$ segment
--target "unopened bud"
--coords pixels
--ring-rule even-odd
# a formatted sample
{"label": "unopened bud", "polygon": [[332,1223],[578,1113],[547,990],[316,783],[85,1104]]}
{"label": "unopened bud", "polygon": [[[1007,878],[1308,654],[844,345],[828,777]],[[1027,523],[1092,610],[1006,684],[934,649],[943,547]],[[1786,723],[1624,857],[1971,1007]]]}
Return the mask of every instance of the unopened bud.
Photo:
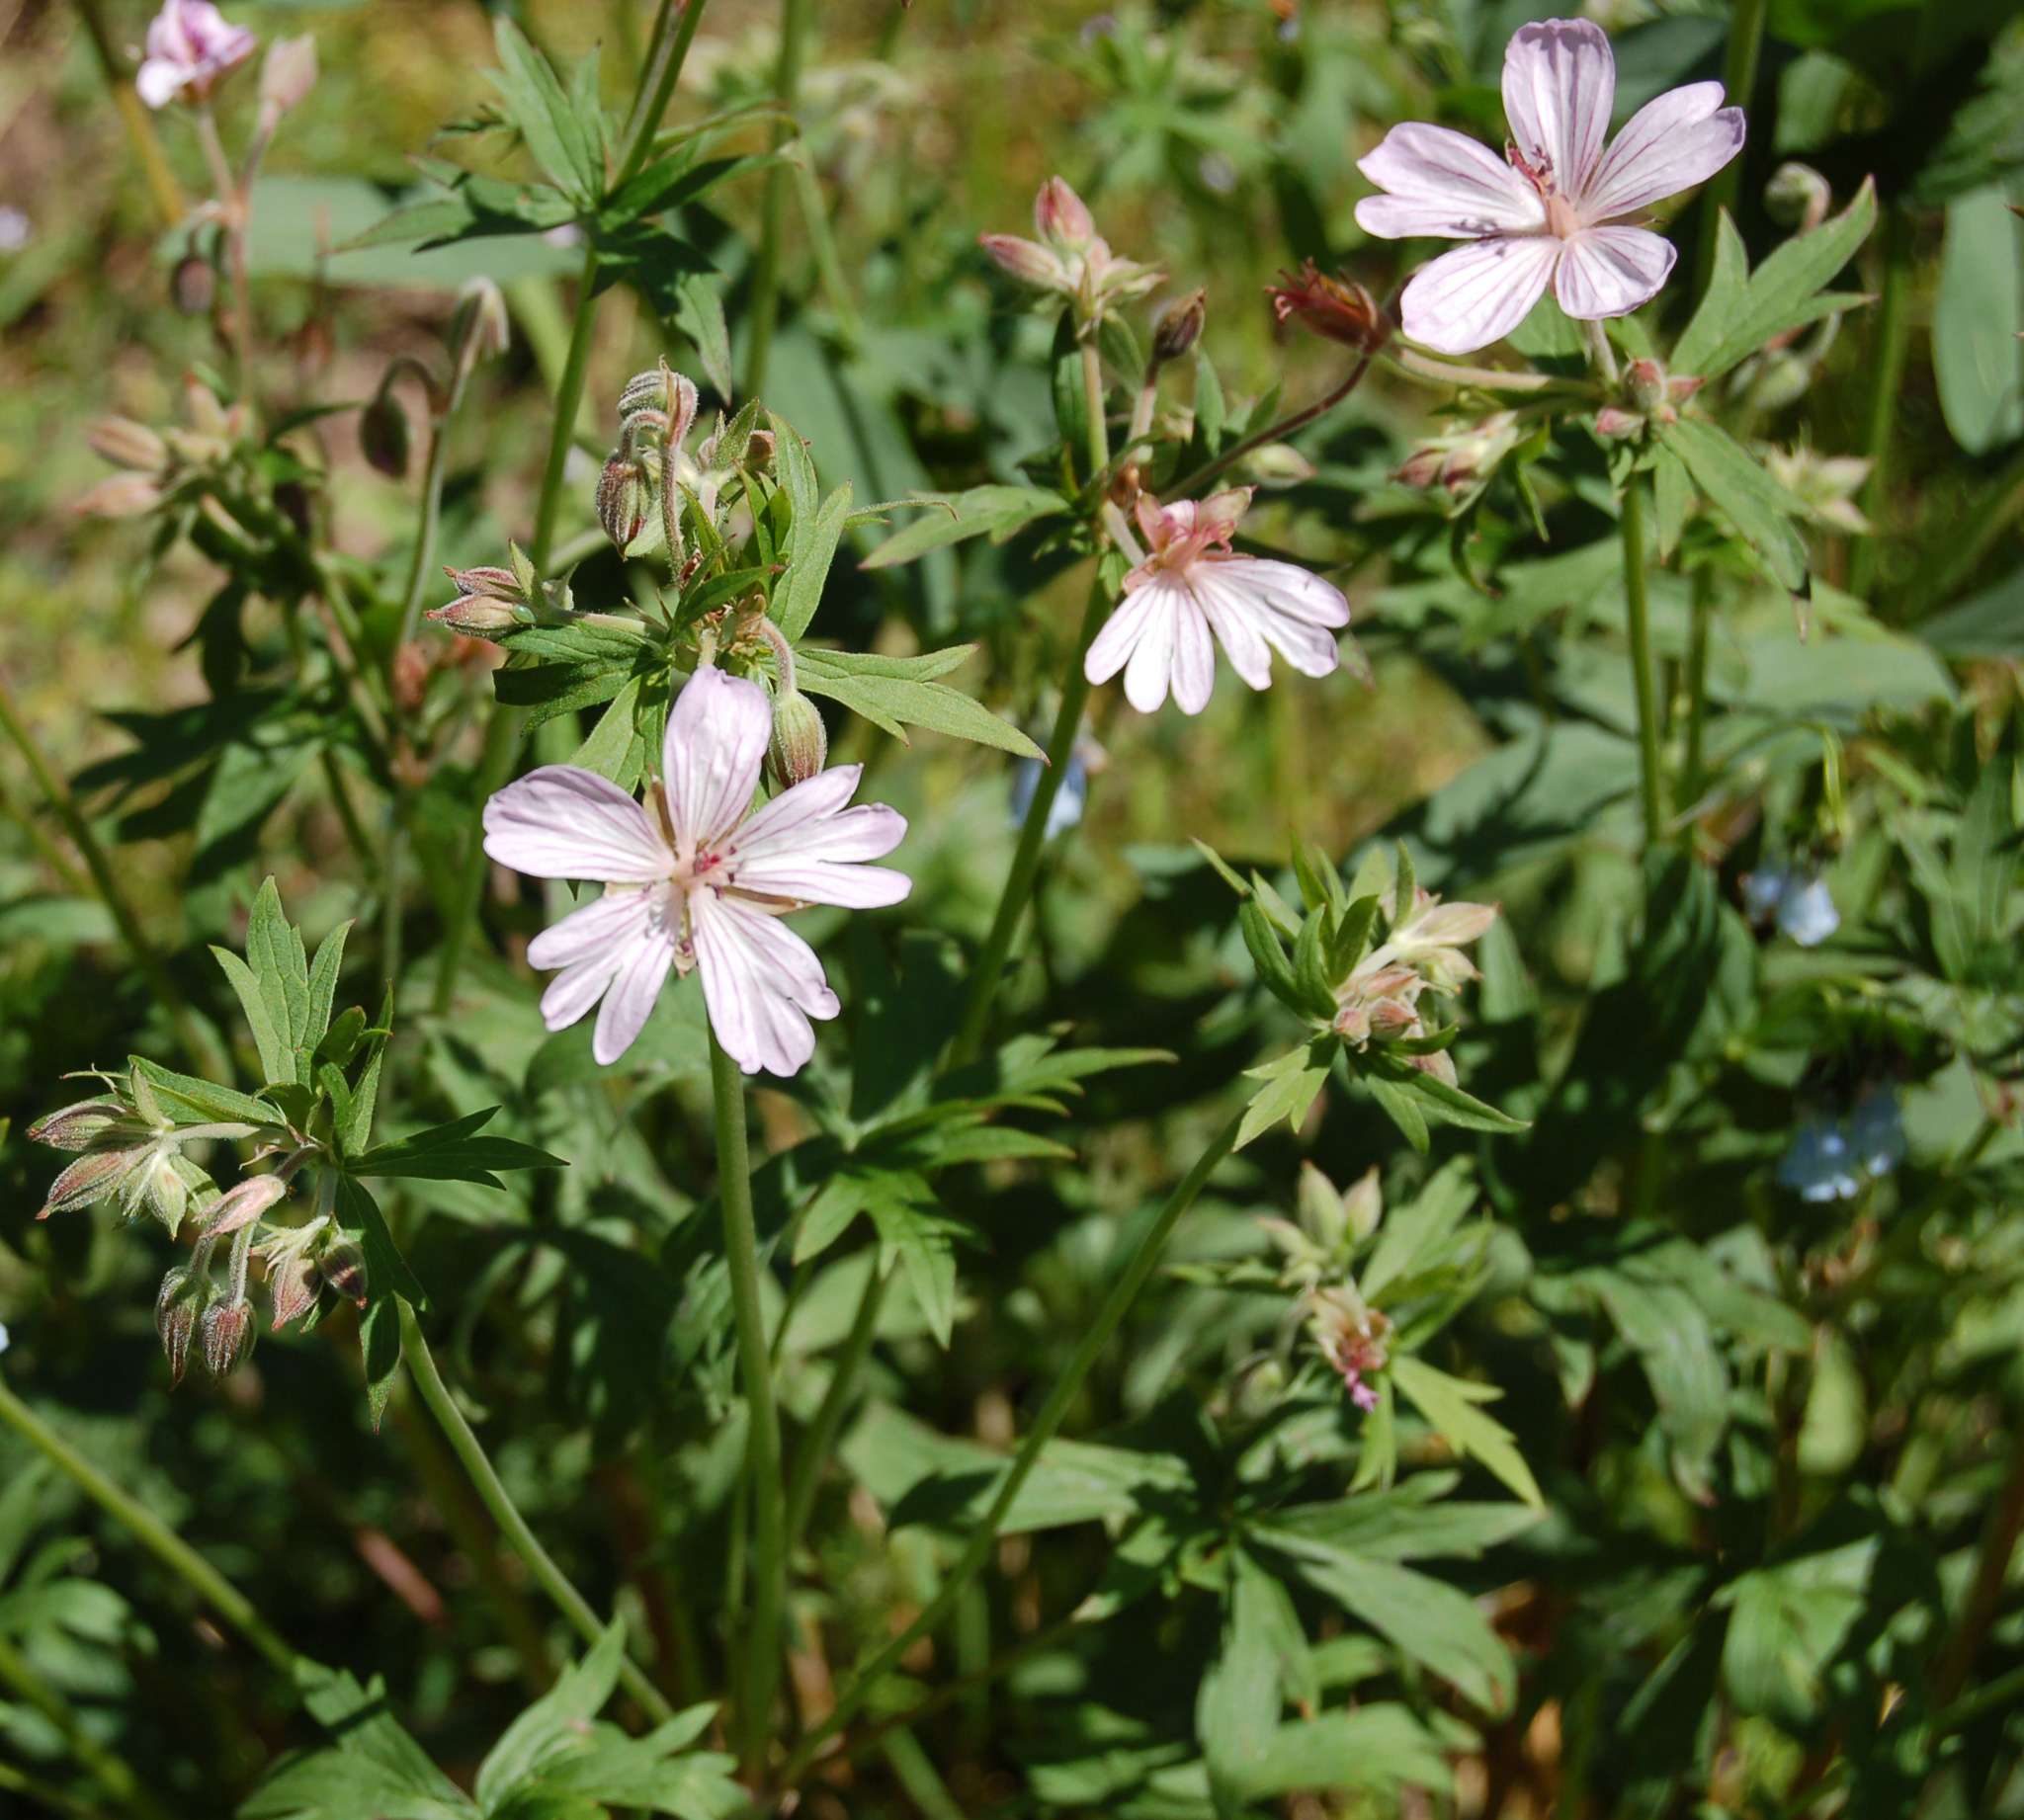
{"label": "unopened bud", "polygon": [[1192,349],[1201,335],[1206,317],[1206,293],[1199,289],[1169,304],[1158,320],[1152,336],[1152,359],[1158,365],[1179,359]]}
{"label": "unopened bud", "polygon": [[1062,287],[1066,282],[1066,270],[1061,260],[1047,248],[1021,237],[1002,234],[979,235],[979,245],[994,262],[1011,277],[1024,284],[1044,288]]}
{"label": "unopened bud", "polygon": [[321,1254],[319,1268],[323,1281],[337,1292],[361,1307],[365,1304],[368,1288],[368,1269],[362,1249],[352,1239],[340,1237],[332,1241]]}
{"label": "unopened bud", "polygon": [[71,1152],[86,1152],[94,1149],[105,1139],[129,1126],[130,1121],[125,1108],[116,1102],[96,1100],[76,1104],[45,1116],[30,1126],[27,1135],[31,1141]]}
{"label": "unopened bud", "polygon": [[200,317],[210,314],[215,300],[217,285],[216,271],[210,260],[192,253],[178,261],[172,271],[169,290],[172,302],[177,311],[187,316]]}
{"label": "unopened bud", "polygon": [[452,348],[462,351],[467,347],[474,357],[503,357],[510,345],[510,328],[505,299],[496,282],[481,275],[470,280],[463,287],[448,338]]}
{"label": "unopened bud", "polygon": [[1624,376],[1625,392],[1631,404],[1641,413],[1650,413],[1667,401],[1666,375],[1658,363],[1648,359],[1637,359],[1628,364]]}
{"label": "unopened bud", "polygon": [[91,448],[104,459],[120,467],[152,474],[160,472],[168,463],[168,450],[161,437],[148,427],[129,419],[115,416],[97,419],[91,427],[88,438]]}
{"label": "unopened bud", "polygon": [[271,1328],[276,1331],[309,1311],[316,1303],[321,1284],[320,1271],[312,1261],[302,1256],[284,1260],[271,1275],[269,1284],[272,1303]]}
{"label": "unopened bud", "polygon": [[1070,186],[1058,176],[1049,178],[1037,195],[1035,206],[1036,227],[1045,240],[1069,248],[1082,248],[1095,238],[1096,228],[1090,211]]}
{"label": "unopened bud", "polygon": [[1824,219],[1832,204],[1831,188],[1826,178],[1816,170],[1798,161],[1783,163],[1774,173],[1763,194],[1766,212],[1778,224],[1808,233]]}
{"label": "unopened bud", "polygon": [[652,490],[645,464],[620,452],[609,458],[601,472],[596,494],[596,512],[601,525],[617,550],[623,555],[644,528],[652,505]]}
{"label": "unopened bud", "polygon": [[360,416],[358,431],[361,451],[370,465],[388,478],[401,479],[406,475],[411,446],[411,434],[407,417],[393,394],[390,383],[393,374],[391,370]]}
{"label": "unopened bud", "polygon": [[1244,457],[1239,470],[1243,478],[1269,489],[1299,485],[1312,479],[1317,471],[1313,463],[1292,445],[1282,442],[1261,446]]}
{"label": "unopened bud", "polygon": [[526,590],[517,571],[496,566],[479,566],[460,571],[446,565],[445,571],[461,596],[470,596],[511,604],[524,602]]}
{"label": "unopened bud", "polygon": [[1597,412],[1595,423],[1596,434],[1607,440],[1623,440],[1642,434],[1647,420],[1643,413],[1612,405],[1604,407]]}
{"label": "unopened bud", "polygon": [[201,1322],[206,1366],[215,1378],[226,1376],[249,1357],[255,1337],[254,1312],[251,1303],[243,1298],[229,1303],[214,1303],[204,1312]]}
{"label": "unopened bud", "polygon": [[1310,258],[1297,275],[1281,274],[1281,283],[1266,289],[1276,322],[1296,321],[1311,333],[1363,352],[1382,347],[1392,334],[1392,324],[1363,286],[1323,274]]}
{"label": "unopened bud", "polygon": [[61,1171],[48,1190],[39,1219],[88,1206],[110,1196],[148,1155],[146,1146],[130,1149],[93,1151],[80,1156]]}
{"label": "unopened bud", "polygon": [[259,99],[263,125],[270,131],[281,116],[304,99],[317,80],[318,68],[314,37],[304,35],[291,39],[277,40],[271,44],[263,63],[259,83]]}
{"label": "unopened bud", "polygon": [[278,1174],[266,1174],[245,1179],[221,1196],[205,1216],[204,1237],[213,1239],[237,1232],[255,1223],[288,1194],[288,1183]]}
{"label": "unopened bud", "polygon": [[784,690],[775,702],[768,751],[769,768],[784,787],[798,785],[819,774],[827,761],[827,731],[819,709],[799,691]]}
{"label": "unopened bud", "polygon": [[136,472],[125,472],[108,477],[88,489],[71,503],[70,509],[75,516],[119,519],[143,516],[160,504],[164,494],[151,478]]}
{"label": "unopened bud", "polygon": [[490,640],[519,626],[533,622],[530,615],[515,605],[481,593],[462,594],[447,605],[429,612],[426,618],[464,637]]}
{"label": "unopened bud", "polygon": [[206,1279],[182,1265],[168,1271],[159,1287],[155,1313],[158,1333],[171,1369],[171,1384],[180,1383],[185,1370],[191,1341],[196,1331],[201,1305],[209,1298],[210,1286]]}

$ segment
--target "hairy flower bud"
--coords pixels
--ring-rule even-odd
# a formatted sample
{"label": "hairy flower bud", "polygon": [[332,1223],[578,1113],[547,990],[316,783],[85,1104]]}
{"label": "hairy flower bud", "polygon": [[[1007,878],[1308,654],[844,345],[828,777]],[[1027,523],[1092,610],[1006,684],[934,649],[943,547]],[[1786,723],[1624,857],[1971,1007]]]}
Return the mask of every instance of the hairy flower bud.
{"label": "hairy flower bud", "polygon": [[645,527],[653,502],[651,479],[643,462],[620,451],[610,457],[601,472],[596,494],[596,512],[601,525],[617,550],[623,555]]}
{"label": "hairy flower bud", "polygon": [[172,270],[169,288],[170,298],[175,309],[186,316],[200,317],[210,314],[215,300],[217,286],[216,270],[211,260],[197,254],[190,254],[178,261]]}
{"label": "hairy flower bud", "polygon": [[135,472],[123,472],[100,481],[71,502],[70,509],[75,516],[120,519],[143,516],[160,504],[164,496],[160,487],[148,476]]}
{"label": "hairy flower bud", "polygon": [[78,1157],[59,1173],[47,1192],[37,1219],[45,1219],[56,1213],[72,1211],[92,1204],[113,1195],[151,1155],[151,1147],[144,1144],[133,1148],[92,1151]]}
{"label": "hairy flower bud", "polygon": [[407,417],[390,387],[396,370],[390,368],[371,401],[360,413],[358,429],[360,449],[368,463],[386,477],[397,480],[405,477],[411,451],[411,432]]}
{"label": "hairy flower bud", "polygon": [[1200,338],[1206,319],[1206,292],[1200,289],[1170,303],[1158,319],[1152,336],[1152,358],[1155,364],[1164,364],[1178,359],[1187,354]]}
{"label": "hairy flower bud", "polygon": [[180,1264],[164,1276],[158,1293],[155,1312],[157,1328],[171,1370],[171,1384],[180,1383],[186,1367],[190,1344],[197,1327],[201,1311],[211,1294],[209,1280],[201,1273]]}
{"label": "hairy flower bud", "polygon": [[201,1321],[205,1363],[213,1377],[227,1376],[250,1355],[255,1337],[254,1311],[250,1302],[242,1297],[234,1301],[214,1303],[204,1311]]}
{"label": "hairy flower bud", "polygon": [[294,1257],[284,1261],[270,1272],[269,1286],[272,1304],[271,1329],[277,1331],[309,1311],[316,1303],[321,1285],[321,1275],[315,1263],[306,1257]]}
{"label": "hairy flower bud", "polygon": [[426,617],[464,636],[487,639],[533,620],[526,606],[527,592],[535,583],[530,567],[524,584],[519,571],[489,565],[461,570],[446,566],[445,571],[459,592],[451,603],[428,613]]}
{"label": "hairy flower bud", "polygon": [[102,1099],[78,1103],[44,1116],[30,1126],[26,1135],[32,1141],[69,1152],[85,1152],[100,1148],[105,1141],[123,1135],[138,1135],[138,1126],[125,1107],[114,1101]]}
{"label": "hairy flower bud", "polygon": [[1043,239],[1066,249],[1080,250],[1096,238],[1095,223],[1089,210],[1071,187],[1060,176],[1053,176],[1043,185],[1036,198],[1035,208],[1036,227]]}
{"label": "hairy flower bud", "polygon": [[144,425],[123,417],[113,416],[95,420],[88,434],[89,445],[102,458],[120,467],[149,474],[158,473],[167,466],[169,457],[167,446],[156,432]]}
{"label": "hairy flower bud", "polygon": [[1068,289],[1065,263],[1049,249],[1022,237],[1004,234],[984,234],[979,236],[979,246],[1010,277],[1026,285],[1047,289]]}
{"label": "hairy flower bud", "polygon": [[1266,289],[1275,319],[1283,325],[1293,320],[1311,333],[1366,353],[1383,346],[1390,338],[1392,324],[1363,286],[1323,274],[1310,258],[1298,276],[1281,273],[1281,283]]}
{"label": "hairy flower bud", "polygon": [[817,706],[798,691],[786,688],[775,700],[767,759],[773,775],[784,787],[802,783],[820,773],[826,761],[828,743],[825,724]]}
{"label": "hairy flower bud", "polygon": [[364,1307],[368,1288],[368,1268],[363,1251],[353,1240],[339,1235],[325,1247],[317,1264],[323,1281],[333,1289],[360,1307]]}
{"label": "hairy flower bud", "polygon": [[265,1174],[245,1179],[221,1196],[207,1214],[203,1230],[207,1239],[220,1238],[255,1223],[288,1194],[288,1183],[278,1174]]}
{"label": "hairy flower bud", "polygon": [[1651,413],[1667,401],[1667,384],[1664,370],[1655,360],[1638,359],[1629,363],[1624,373],[1625,394],[1634,408],[1643,413]]}
{"label": "hairy flower bud", "polygon": [[447,336],[448,344],[461,356],[467,351],[471,358],[504,356],[510,345],[510,325],[505,300],[496,281],[480,275],[466,282],[460,291],[458,305]]}

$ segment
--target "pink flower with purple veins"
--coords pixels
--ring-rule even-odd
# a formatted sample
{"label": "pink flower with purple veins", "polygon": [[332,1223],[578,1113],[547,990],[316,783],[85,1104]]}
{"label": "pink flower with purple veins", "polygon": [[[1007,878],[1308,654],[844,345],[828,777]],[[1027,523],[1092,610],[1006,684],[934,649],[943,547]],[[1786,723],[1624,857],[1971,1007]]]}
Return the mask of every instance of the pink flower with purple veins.
{"label": "pink flower with purple veins", "polygon": [[1412,122],[1393,127],[1358,167],[1384,194],[1360,201],[1355,213],[1365,231],[1383,238],[1433,236],[1472,243],[1432,261],[1405,287],[1401,301],[1404,334],[1440,352],[1460,355],[1485,347],[1515,330],[1550,286],[1568,316],[1592,321],[1628,314],[1657,294],[1677,258],[1672,243],[1635,221],[1650,206],[1708,179],[1733,159],[1745,140],[1741,109],[1724,107],[1723,85],[1706,81],[1666,91],[1641,109],[1606,146],[1617,78],[1607,34],[1590,21],[1552,20],[1520,28],[1507,48],[1502,87],[1511,139],[1502,160],[1477,141],[1449,128]]}
{"label": "pink flower with purple veins", "polygon": [[797,1074],[814,1052],[811,1019],[833,1019],[840,1008],[814,951],[779,919],[811,903],[866,909],[899,902],[912,881],[898,870],[862,864],[890,854],[907,832],[904,817],[885,805],[848,806],[862,770],[854,764],[823,771],[753,809],[774,714],[764,688],[707,667],[686,684],[668,716],[661,781],[649,785],[644,805],[596,773],[566,765],[541,768],[494,795],[484,808],[485,853],[531,876],[603,882],[604,894],[536,937],[527,953],[535,967],[559,969],[542,999],[543,1018],[551,1032],[575,1024],[601,1003],[592,1050],[600,1065],[616,1061],[637,1037],[670,972],[699,971],[709,1020],[719,1043],[745,1073]]}
{"label": "pink flower with purple veins", "polygon": [[135,89],[141,101],[151,109],[160,109],[183,94],[200,103],[207,101],[216,84],[251,57],[259,42],[254,33],[229,23],[210,0],[168,0],[148,27],[145,42],[145,56],[135,76]]}
{"label": "pink flower with purple veins", "polygon": [[1124,579],[1124,596],[1086,653],[1085,676],[1097,685],[1124,671],[1125,697],[1140,712],[1153,712],[1171,696],[1185,714],[1199,713],[1211,696],[1215,673],[1214,644],[1220,644],[1237,675],[1254,691],[1269,687],[1273,649],[1301,674],[1317,678],[1333,672],[1341,658],[1335,631],[1349,623],[1350,606],[1339,589],[1294,564],[1235,553],[1230,540],[1250,499],[1250,488],[1239,488],[1166,506],[1140,493],[1135,514],[1151,549]]}

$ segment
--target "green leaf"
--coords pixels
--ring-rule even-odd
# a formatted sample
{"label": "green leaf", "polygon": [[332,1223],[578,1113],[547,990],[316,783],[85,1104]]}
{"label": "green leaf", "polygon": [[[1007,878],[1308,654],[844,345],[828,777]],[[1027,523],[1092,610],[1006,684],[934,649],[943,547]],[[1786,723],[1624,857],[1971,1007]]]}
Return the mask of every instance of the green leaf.
{"label": "green leaf", "polygon": [[582,1728],[602,1710],[617,1685],[626,1645],[624,1620],[614,1619],[584,1657],[564,1671],[546,1695],[522,1712],[501,1736],[479,1766],[473,1788],[478,1803],[489,1815],[516,1789],[532,1784],[547,1762],[581,1748]]}
{"label": "green leaf", "polygon": [[729,333],[723,305],[721,284],[713,275],[686,272],[674,284],[673,323],[694,345],[705,375],[722,398],[730,398],[734,391]]}
{"label": "green leaf", "polygon": [[239,955],[213,945],[211,951],[239,1000],[260,1056],[263,1073],[269,1081],[286,1081],[292,1075],[293,1051],[284,1033],[276,1028],[259,980]]}
{"label": "green leaf", "polygon": [[941,683],[846,671],[830,659],[835,654],[811,650],[799,654],[796,679],[804,693],[829,697],[907,744],[906,726],[919,727],[1031,758],[1044,758],[1040,748],[1016,727],[994,715],[971,697]]}
{"label": "green leaf", "polygon": [[1660,446],[1678,457],[1707,499],[1729,518],[1739,537],[1762,556],[1781,586],[1797,591],[1805,579],[1806,549],[1791,521],[1805,507],[1723,430],[1700,418],[1683,418],[1656,431]]}
{"label": "green leaf", "polygon": [[1247,1801],[1258,1801],[1296,1790],[1365,1789],[1391,1795],[1406,1785],[1443,1794],[1453,1782],[1446,1746],[1400,1702],[1380,1701],[1278,1726],[1263,1746],[1257,1772],[1243,1780],[1236,1789]]}
{"label": "green leaf", "polygon": [[138,1070],[154,1091],[160,1109],[177,1125],[223,1122],[244,1122],[259,1126],[274,1126],[278,1121],[274,1107],[266,1102],[192,1076],[178,1073],[140,1057],[129,1056],[129,1065]]}
{"label": "green leaf", "polygon": [[[851,508],[852,488],[847,481],[810,513],[796,509],[787,566],[774,591],[771,612],[790,641],[798,641],[805,632],[816,612]],[[804,477],[808,486],[815,484],[811,466]],[[781,425],[786,437],[793,440],[795,434]]]}
{"label": "green leaf", "polygon": [[547,61],[509,19],[501,17],[495,25],[495,44],[501,67],[491,75],[501,93],[508,114],[534,156],[552,181],[585,207],[597,200],[603,189],[604,171],[594,124],[579,117]]}
{"label": "green leaf", "polygon": [[347,1672],[309,1670],[303,1699],[313,1717],[338,1740],[334,1748],[285,1760],[237,1810],[238,1820],[476,1820],[480,1810],[431,1763],[422,1749],[388,1713],[384,1684],[377,1677],[363,1689]]}
{"label": "green leaf", "polygon": [[1281,1674],[1283,1632],[1291,1627],[1296,1643],[1305,1645],[1299,1622],[1279,1582],[1248,1549],[1234,1548],[1224,1555],[1227,1578],[1220,1650],[1200,1683],[1196,1704],[1196,1728],[1208,1771],[1212,1798],[1219,1814],[1229,1818],[1241,1811],[1247,1788],[1269,1778],[1269,1760],[1282,1712]]}
{"label": "green leaf", "polygon": [[2024,226],[2011,211],[2006,188],[1992,185],[1950,202],[1931,335],[1932,360],[1943,417],[1955,441],[1971,455],[1982,455],[2024,436]]}
{"label": "green leaf", "polygon": [[1031,486],[989,484],[951,496],[929,496],[906,503],[934,509],[887,540],[864,559],[860,566],[871,571],[908,562],[931,550],[987,534],[1000,542],[1020,529],[1043,518],[1061,515],[1067,508],[1058,492]]}
{"label": "green leaf", "polygon": [[503,1187],[492,1171],[567,1167],[563,1160],[533,1146],[509,1138],[475,1135],[501,1109],[493,1106],[375,1149],[347,1163],[347,1174],[363,1178],[401,1178],[465,1181],[496,1189]]}
{"label": "green leaf", "polygon": [[1657,553],[1661,563],[1668,562],[1676,551],[1691,514],[1695,496],[1692,480],[1684,463],[1672,450],[1662,443],[1651,445],[1651,466],[1654,500],[1654,522]]}
{"label": "green leaf", "polygon": [[352,923],[348,921],[333,928],[319,946],[308,974],[306,1011],[302,1027],[295,1034],[295,1046],[315,1051],[328,1032],[345,944]]}
{"label": "green leaf", "polygon": [[1388,1372],[1399,1390],[1458,1451],[1478,1461],[1535,1510],[1545,1508],[1542,1494],[1510,1432],[1478,1407],[1502,1394],[1492,1386],[1475,1384],[1453,1376],[1410,1355],[1392,1360]]}
{"label": "green leaf", "polygon": [[1284,1119],[1297,1132],[1326,1080],[1336,1044],[1333,1037],[1321,1037],[1300,1049],[1290,1051],[1271,1062],[1246,1071],[1246,1077],[1265,1081],[1249,1102],[1234,1146],[1240,1150],[1262,1132]]}
{"label": "green leaf", "polygon": [[1423,1155],[1429,1153],[1430,1133],[1425,1115],[1411,1093],[1400,1083],[1371,1071],[1357,1072],[1352,1066],[1352,1071],[1406,1139],[1413,1149]]}

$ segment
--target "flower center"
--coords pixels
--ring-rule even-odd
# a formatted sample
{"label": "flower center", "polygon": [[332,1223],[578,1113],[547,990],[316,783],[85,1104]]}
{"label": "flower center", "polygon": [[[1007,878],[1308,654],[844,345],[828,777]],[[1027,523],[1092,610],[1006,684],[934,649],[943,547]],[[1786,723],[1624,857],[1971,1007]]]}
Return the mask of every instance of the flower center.
{"label": "flower center", "polygon": [[1547,233],[1565,240],[1579,228],[1578,217],[1570,202],[1559,189],[1551,160],[1543,155],[1535,162],[1514,143],[1506,143],[1506,157],[1511,166],[1529,181],[1545,205]]}

